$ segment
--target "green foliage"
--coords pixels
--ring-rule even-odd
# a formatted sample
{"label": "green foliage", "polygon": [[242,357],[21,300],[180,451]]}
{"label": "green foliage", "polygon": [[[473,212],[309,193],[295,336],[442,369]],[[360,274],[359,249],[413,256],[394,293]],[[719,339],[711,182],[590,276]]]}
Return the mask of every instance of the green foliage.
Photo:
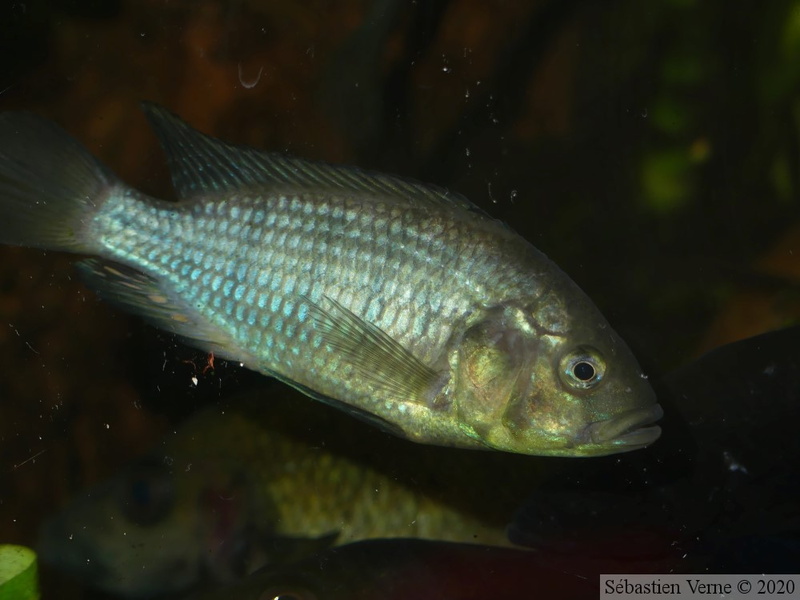
{"label": "green foliage", "polygon": [[783,54],[786,59],[796,59],[800,54],[800,2],[795,2],[789,6],[786,12],[785,22],[783,34],[781,41]]}
{"label": "green foliage", "polygon": [[667,149],[648,154],[643,158],[641,170],[643,192],[649,208],[662,213],[674,211],[685,203],[693,184],[692,177],[692,165],[687,152],[677,149]]}
{"label": "green foliage", "polygon": [[38,600],[39,596],[37,567],[37,559],[34,551],[26,547],[11,545],[0,545],[0,600]]}

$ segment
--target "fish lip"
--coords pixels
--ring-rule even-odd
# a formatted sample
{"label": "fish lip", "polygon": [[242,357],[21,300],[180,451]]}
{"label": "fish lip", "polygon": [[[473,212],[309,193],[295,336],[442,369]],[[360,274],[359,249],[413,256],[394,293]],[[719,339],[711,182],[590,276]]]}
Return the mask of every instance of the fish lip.
{"label": "fish lip", "polygon": [[578,443],[614,447],[621,447],[627,450],[632,450],[646,446],[654,442],[661,435],[661,427],[651,424],[663,417],[663,409],[658,403],[649,406],[630,410],[605,420],[591,423],[579,435]]}

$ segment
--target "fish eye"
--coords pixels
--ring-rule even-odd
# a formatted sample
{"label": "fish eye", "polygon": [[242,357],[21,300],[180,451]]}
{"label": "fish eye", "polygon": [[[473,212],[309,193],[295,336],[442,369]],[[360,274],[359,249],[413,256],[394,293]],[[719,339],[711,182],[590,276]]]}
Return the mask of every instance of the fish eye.
{"label": "fish eye", "polygon": [[605,374],[605,364],[599,351],[587,346],[581,346],[565,355],[561,361],[561,379],[569,386],[578,390],[587,390],[596,386],[603,378]]}
{"label": "fish eye", "polygon": [[169,473],[159,466],[146,463],[142,463],[135,468],[125,479],[118,499],[122,512],[129,521],[141,526],[148,526],[155,525],[168,515],[174,504],[174,486]]}
{"label": "fish eye", "polygon": [[586,361],[581,361],[576,363],[573,367],[573,373],[577,379],[585,382],[591,380],[595,376],[596,372],[594,366],[590,362]]}

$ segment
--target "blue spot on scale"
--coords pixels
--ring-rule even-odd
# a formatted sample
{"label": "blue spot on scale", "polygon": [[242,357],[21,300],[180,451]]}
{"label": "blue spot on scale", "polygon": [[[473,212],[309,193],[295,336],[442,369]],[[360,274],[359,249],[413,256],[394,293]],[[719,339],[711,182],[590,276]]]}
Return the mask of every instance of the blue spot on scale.
{"label": "blue spot on scale", "polygon": [[305,321],[308,314],[308,308],[307,304],[303,303],[302,302],[298,308],[298,310],[297,317],[300,322],[304,322]]}

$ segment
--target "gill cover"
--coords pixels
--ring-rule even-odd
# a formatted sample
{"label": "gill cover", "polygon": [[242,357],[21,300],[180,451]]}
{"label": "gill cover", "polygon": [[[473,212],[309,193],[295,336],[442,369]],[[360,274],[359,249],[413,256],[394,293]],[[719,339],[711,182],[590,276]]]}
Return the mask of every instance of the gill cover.
{"label": "gill cover", "polygon": [[507,410],[529,396],[533,371],[540,345],[535,335],[534,330],[521,308],[513,306],[498,306],[487,311],[482,318],[467,328],[459,345],[451,358],[455,383],[453,398],[457,399],[457,411],[466,433],[472,438],[484,441],[491,437],[491,430],[497,427],[498,423],[513,431],[523,425],[508,417]]}

